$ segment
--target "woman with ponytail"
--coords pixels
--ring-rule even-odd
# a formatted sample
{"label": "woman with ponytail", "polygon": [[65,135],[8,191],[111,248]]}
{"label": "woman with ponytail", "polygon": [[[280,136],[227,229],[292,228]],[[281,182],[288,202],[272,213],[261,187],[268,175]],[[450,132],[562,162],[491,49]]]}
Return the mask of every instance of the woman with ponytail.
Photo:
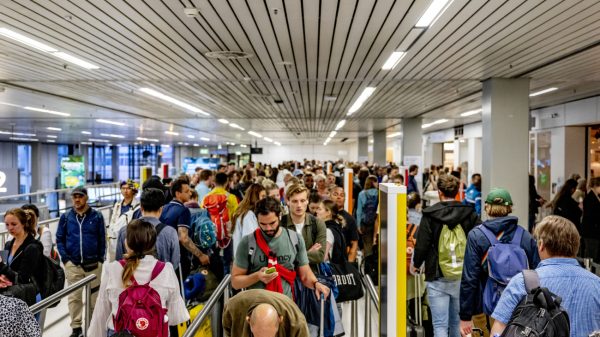
{"label": "woman with ponytail", "polygon": [[158,261],[155,256],[156,252],[155,247],[157,234],[153,225],[142,219],[137,219],[130,222],[127,226],[125,243],[127,252],[124,256],[124,260],[111,262],[104,268],[101,280],[100,290],[88,332],[88,336],[95,337],[111,336],[114,332],[113,319],[116,315],[119,307],[119,295],[126,289],[132,285],[132,276],[139,285],[148,283],[159,294],[163,308],[167,309],[168,323],[171,327],[189,320],[189,314],[180,293],[179,283],[171,263],[167,262],[155,278],[151,278],[152,273]]}
{"label": "woman with ponytail", "polygon": [[[0,263],[0,288],[7,288],[14,284],[34,284],[41,285],[44,277],[43,260],[43,247],[41,243],[35,239],[37,233],[35,213],[31,210],[23,210],[18,208],[14,208],[7,211],[4,216],[4,220],[8,232],[14,238],[5,244],[4,251]],[[30,305],[40,300],[39,293],[36,298],[36,294],[41,290],[36,287],[32,287],[32,291],[23,292],[23,296],[16,295]]]}
{"label": "woman with ponytail", "polygon": [[347,259],[346,246],[342,228],[345,228],[345,220],[339,213],[337,205],[332,200],[325,200],[319,203],[317,210],[317,217],[325,222],[327,229],[327,246],[326,250],[325,261],[329,261],[336,264],[344,263]]}

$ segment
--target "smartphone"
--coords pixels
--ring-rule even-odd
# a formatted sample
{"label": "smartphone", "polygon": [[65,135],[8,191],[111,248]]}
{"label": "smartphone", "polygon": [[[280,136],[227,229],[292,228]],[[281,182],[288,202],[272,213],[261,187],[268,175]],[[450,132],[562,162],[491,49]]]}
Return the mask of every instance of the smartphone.
{"label": "smartphone", "polygon": [[271,274],[275,272],[276,272],[276,268],[274,267],[272,267],[267,269],[263,272],[266,274]]}

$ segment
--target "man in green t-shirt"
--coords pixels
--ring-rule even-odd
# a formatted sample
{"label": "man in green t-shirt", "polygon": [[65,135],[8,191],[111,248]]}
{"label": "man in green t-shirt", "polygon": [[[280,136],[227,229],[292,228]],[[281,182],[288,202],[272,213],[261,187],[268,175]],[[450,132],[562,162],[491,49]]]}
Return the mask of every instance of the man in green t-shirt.
{"label": "man in green t-shirt", "polygon": [[[281,211],[280,202],[274,198],[268,197],[258,202],[254,211],[258,220],[259,228],[256,232],[243,237],[238,246],[232,271],[232,286],[236,289],[248,288],[253,289],[274,289],[276,283],[281,282],[281,292],[292,299],[293,278],[289,279],[295,270],[305,288],[314,289],[318,299],[321,293],[328,297],[330,289],[318,281],[308,264],[308,259],[304,242],[296,232],[280,227]],[[270,249],[270,259],[264,252],[261,242]],[[278,269],[274,273],[269,266]]]}

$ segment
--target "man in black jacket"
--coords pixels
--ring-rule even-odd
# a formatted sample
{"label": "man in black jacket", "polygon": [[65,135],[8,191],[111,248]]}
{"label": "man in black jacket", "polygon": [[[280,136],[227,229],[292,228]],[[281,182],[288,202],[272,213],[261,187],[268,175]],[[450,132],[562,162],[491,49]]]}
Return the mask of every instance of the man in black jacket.
{"label": "man in black jacket", "polygon": [[[417,272],[417,266],[420,270],[424,263],[427,285],[428,297],[431,311],[435,337],[459,337],[459,306],[460,276],[466,243],[466,234],[480,222],[479,218],[472,207],[461,203],[455,200],[461,183],[456,177],[449,175],[442,175],[437,182],[440,202],[424,210],[422,219],[416,237],[416,243],[413,255],[413,262],[410,267],[412,273]],[[440,267],[439,256],[440,251],[446,252],[451,251],[453,274],[458,276],[452,277]],[[455,238],[452,242],[459,244],[451,247],[440,247],[440,241],[448,242],[448,239],[440,240],[441,233],[452,233]]]}

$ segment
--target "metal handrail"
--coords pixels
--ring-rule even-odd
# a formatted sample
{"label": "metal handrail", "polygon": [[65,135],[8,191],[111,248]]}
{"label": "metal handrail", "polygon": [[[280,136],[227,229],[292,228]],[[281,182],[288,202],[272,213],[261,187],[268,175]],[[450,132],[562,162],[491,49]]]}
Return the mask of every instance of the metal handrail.
{"label": "metal handrail", "polygon": [[91,274],[66,288],[61,290],[28,308],[34,315],[61,301],[65,297],[78,290],[83,287],[85,287],[85,312],[83,332],[85,337],[87,336],[87,332],[91,318],[91,283],[96,279],[96,275]]}
{"label": "metal handrail", "polygon": [[[51,189],[28,193],[15,195],[6,196],[2,196],[1,195],[0,200],[11,199],[19,198],[27,196],[32,196],[42,194],[53,193],[68,192],[72,190],[72,188],[65,188],[63,189]],[[87,185],[83,186],[87,189],[94,188],[113,187],[115,187],[120,183],[118,182],[114,182],[110,183],[93,185]]]}
{"label": "metal handrail", "polygon": [[365,286],[373,303],[374,303],[376,308],[379,313],[380,309],[379,295],[370,277],[370,276],[365,274],[364,276]]}
{"label": "metal handrail", "polygon": [[212,312],[213,308],[217,303],[221,297],[225,294],[225,290],[228,289],[229,284],[232,276],[228,273],[218,286],[206,303],[198,315],[187,329],[185,333],[182,337],[190,337],[194,336],[201,326],[203,322]]}

